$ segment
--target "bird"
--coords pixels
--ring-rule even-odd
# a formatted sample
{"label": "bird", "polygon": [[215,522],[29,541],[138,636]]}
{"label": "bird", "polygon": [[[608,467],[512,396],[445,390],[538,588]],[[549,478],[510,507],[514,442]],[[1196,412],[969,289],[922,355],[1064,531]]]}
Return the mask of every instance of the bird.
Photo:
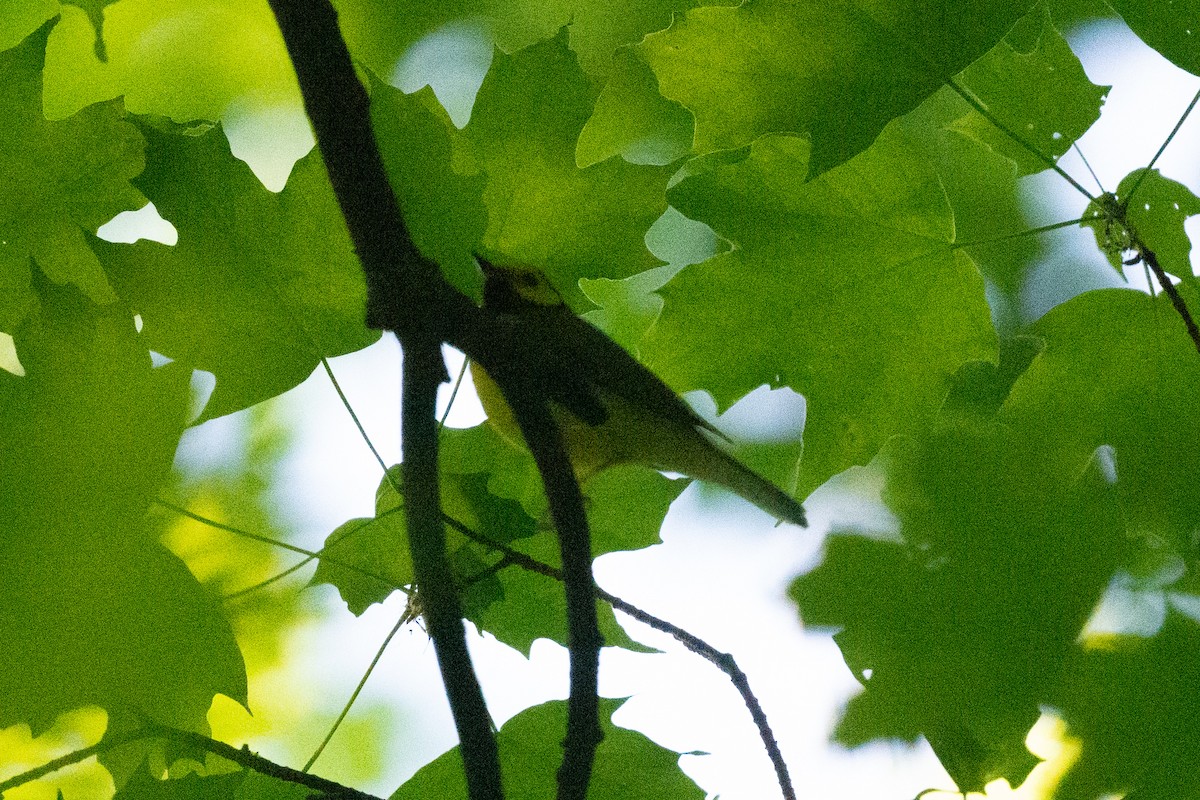
{"label": "bird", "polygon": [[[622,464],[640,464],[665,472],[676,473],[724,487],[782,521],[807,527],[804,505],[738,461],[716,443],[731,440],[686,404],[668,385],[601,330],[575,314],[542,271],[526,265],[497,265],[476,255],[484,276],[483,308],[501,318],[515,319],[545,338],[555,363],[569,365],[569,373],[588,383],[584,401],[567,405],[551,400],[551,407],[579,485],[605,469]],[[469,366],[477,393],[491,427],[513,446],[525,446],[518,423],[498,384],[476,360]]]}

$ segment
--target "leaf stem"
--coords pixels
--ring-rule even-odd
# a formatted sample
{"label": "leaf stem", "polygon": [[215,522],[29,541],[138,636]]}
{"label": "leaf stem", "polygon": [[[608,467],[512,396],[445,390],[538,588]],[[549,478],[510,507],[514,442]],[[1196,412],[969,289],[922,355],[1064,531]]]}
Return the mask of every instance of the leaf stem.
{"label": "leaf stem", "polygon": [[1011,130],[1000,120],[979,100],[968,90],[952,77],[946,80],[946,84],[994,126],[1048,167],[1056,172],[1073,187],[1090,201],[1095,199],[1091,193],[1077,181],[1060,167],[1054,159],[1048,157],[1018,134]]}
{"label": "leaf stem", "polygon": [[1198,90],[1177,122],[1149,163],[1138,176],[1130,190],[1127,197],[1121,201],[1127,206],[1145,178],[1153,168],[1158,159],[1162,156],[1167,147],[1176,135],[1200,99],[1200,90]]}
{"label": "leaf stem", "polygon": [[1175,286],[1159,263],[1155,252],[1139,244],[1138,250],[1143,260],[1153,272],[1163,290],[1168,296],[1172,304],[1183,321],[1190,338],[1200,354],[1200,329],[1191,314],[1185,302]]}
{"label": "leaf stem", "polygon": [[1081,218],[1068,220],[1010,234],[1007,234],[993,238],[964,242],[955,242],[950,245],[951,250],[992,244],[1072,226],[1080,224],[1085,220]]}
{"label": "leaf stem", "polygon": [[346,717],[393,638],[409,619],[407,614],[403,614],[385,638],[337,718],[333,723],[322,741],[308,760],[301,771],[307,773],[322,753]]}
{"label": "leaf stem", "polygon": [[[395,583],[392,579],[381,574],[328,555],[323,547],[321,551],[312,551],[286,542],[250,532],[240,528],[216,521],[158,497],[154,503],[167,509],[208,526],[242,537],[308,556],[307,560],[320,559],[333,566],[349,570],[380,581],[386,585],[407,593],[408,589]],[[381,517],[398,511],[400,507],[385,512]],[[290,569],[297,569],[307,562],[303,562]],[[283,576],[276,576],[272,580]]]}

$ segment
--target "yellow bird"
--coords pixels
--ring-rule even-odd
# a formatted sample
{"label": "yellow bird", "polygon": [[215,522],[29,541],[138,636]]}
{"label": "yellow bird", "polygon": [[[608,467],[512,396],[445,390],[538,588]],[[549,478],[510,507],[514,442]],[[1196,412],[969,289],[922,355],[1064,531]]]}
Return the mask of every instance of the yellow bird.
{"label": "yellow bird", "polygon": [[[557,403],[551,406],[580,485],[605,468],[630,462],[681,474],[725,487],[779,519],[806,527],[805,513],[802,504],[719,448],[708,434],[728,440],[715,427],[695,413],[673,390],[599,329],[573,313],[560,294],[539,270],[522,266],[496,266],[479,257],[484,276],[484,307],[499,314],[510,314],[544,331],[563,349],[564,362],[578,366],[578,374],[585,376],[604,410],[600,424],[590,424]],[[525,444],[514,416],[498,386],[478,363],[471,363],[473,381],[490,424],[509,442],[520,448]]]}

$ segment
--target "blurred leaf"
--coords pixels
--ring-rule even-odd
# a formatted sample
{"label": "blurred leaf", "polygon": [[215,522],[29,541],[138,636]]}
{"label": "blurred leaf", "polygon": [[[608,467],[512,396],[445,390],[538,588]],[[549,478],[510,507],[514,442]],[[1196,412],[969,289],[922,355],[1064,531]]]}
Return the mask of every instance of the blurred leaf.
{"label": "blurred leaf", "polygon": [[961,73],[961,82],[1007,130],[1017,134],[1044,158],[1037,157],[975,109],[953,124],[955,129],[984,143],[1014,161],[1021,175],[1039,172],[1047,168],[1046,158],[1056,161],[1099,117],[1109,87],[1091,84],[1080,62],[1044,11],[1041,33],[1034,51],[1023,54],[1004,41]]}
{"label": "blurred leaf", "polygon": [[[1200,360],[1167,296],[1153,297],[1134,291],[1117,289],[1088,292],[1052,309],[1031,330],[1046,341],[1046,347],[1016,383],[1000,414],[1000,420],[1058,462],[1055,468],[1063,474],[1080,474],[1100,444],[1114,448],[1118,490],[1132,530],[1168,535],[1185,550],[1200,519],[1200,485],[1193,479],[1200,450],[1200,409],[1194,388],[1200,384]],[[1180,291],[1191,309],[1200,308],[1200,296],[1186,284],[1179,284]]]}
{"label": "blurred leaf", "polygon": [[60,713],[87,704],[142,713],[162,722],[196,730],[206,730],[205,716],[216,692],[246,703],[246,679],[242,659],[226,619],[181,562],[150,536],[142,517],[166,477],[184,425],[188,372],[172,364],[154,370],[128,310],[116,305],[97,308],[72,287],[57,287],[38,277],[41,312],[29,318],[17,332],[16,342],[27,377],[0,376],[0,563],[0,641],[4,641],[6,670],[0,673],[0,727],[22,721],[41,731]]}
{"label": "blurred leaf", "polygon": [[819,175],[866,149],[889,121],[912,110],[946,81],[991,48],[1032,4],[984,0],[965,7],[957,3],[908,0],[867,6],[801,3],[790,0],[756,0],[731,8],[699,8],[676,16],[669,30],[647,36],[636,49],[656,73],[663,96],[680,103],[696,117],[695,150],[699,154],[745,146],[766,133],[806,134],[812,141],[811,175]]}
{"label": "blurred leaf", "polygon": [[1200,634],[1195,621],[1171,611],[1162,630],[1151,638],[1121,637],[1077,653],[1055,704],[1068,724],[1070,735],[1081,738],[1084,745],[1080,757],[1067,772],[1057,792],[1060,798],[1078,798],[1117,794],[1133,797],[1186,799],[1200,797],[1195,772],[1183,766],[1200,761],[1200,746],[1194,732],[1200,727],[1200,706],[1196,701],[1195,688],[1200,680]]}
{"label": "blurred leaf", "polygon": [[639,58],[633,49],[623,48],[614,55],[613,73],[596,102],[594,112],[580,133],[576,151],[577,162],[582,169],[620,155],[635,163],[669,164],[690,153],[694,126],[691,114],[678,103],[663,98],[659,92],[657,80],[647,64]]}
{"label": "blurred leaf", "polygon": [[1039,705],[1060,679],[1063,662],[1125,552],[1123,527],[1114,491],[1095,471],[1063,475],[1037,445],[1013,441],[1004,428],[988,423],[953,422],[909,444],[894,447],[888,470],[887,500],[901,524],[902,544],[843,535],[831,539],[823,565],[794,583],[791,592],[807,624],[841,629],[835,637],[849,667],[866,689],[852,699],[836,731],[837,740],[852,747],[879,738],[925,735],[962,792],[978,791],[998,776],[1018,787],[1038,760],[1025,750],[1025,737],[1039,715]]}
{"label": "blurred leaf", "polygon": [[705,222],[736,245],[734,251],[684,269],[664,290],[665,310],[642,346],[648,363],[678,391],[706,389],[722,408],[761,385],[788,386],[806,396],[808,412],[797,493],[803,498],[835,473],[870,460],[890,436],[916,430],[942,403],[951,375],[966,361],[994,358],[995,341],[980,277],[969,260],[946,247],[954,227],[939,179],[901,136],[892,132],[851,163],[805,184],[807,148],[801,139],[767,136],[740,154],[727,154],[699,166],[670,192],[671,203],[690,216]]}
{"label": "blurred leaf", "polygon": [[151,777],[148,771],[144,769],[138,771],[130,781],[116,793],[113,800],[239,800],[263,795],[247,795],[240,791],[247,774],[240,772],[217,775],[200,775],[192,773],[177,779],[160,780]]}
{"label": "blurred leaf", "polygon": [[42,112],[42,71],[47,39],[56,23],[51,20],[16,47],[0,54],[0,84],[6,88],[0,99],[0,185],[8,188],[0,197],[0,331],[12,333],[35,301],[30,287],[30,258],[36,259],[42,270],[56,283],[74,283],[96,303],[109,303],[116,297],[85,237],[118,213],[143,207],[146,199],[128,182],[143,170],[143,139],[134,126],[125,121],[120,100],[86,107],[66,120],[47,121]]}
{"label": "blurred leaf", "polygon": [[[443,2],[400,5],[382,0],[337,0],[339,22],[355,56],[380,74],[387,74],[399,58],[416,42],[455,22],[482,21],[503,53],[512,53],[546,39],[568,26],[569,42],[588,75],[600,80],[608,75],[615,49],[639,42],[646,33],[668,27],[674,12],[699,4],[692,0],[615,0],[598,4],[584,0],[450,0]],[[711,5],[729,4],[734,0],[718,0]]]}
{"label": "blurred leaf", "polygon": [[94,246],[122,298],[143,318],[145,335],[153,350],[216,375],[217,384],[200,420],[231,413],[287,391],[306,379],[322,358],[362,349],[380,336],[364,326],[365,288],[361,271],[326,174],[315,150],[299,162],[279,195],[266,190],[244,163],[232,156],[222,131],[217,126],[197,135],[161,132],[146,125],[148,167],[136,184],[179,231],[179,243],[173,247],[145,240],[131,245],[94,241]]}
{"label": "blurred leaf", "polygon": [[[967,251],[985,276],[1009,296],[1017,295],[1023,286],[1025,275],[1044,251],[1043,237],[1022,234],[1028,227],[1024,205],[1018,193],[1017,170],[1014,162],[978,141],[951,129],[954,122],[970,110],[965,101],[948,88],[944,88],[898,122],[912,143],[913,154],[922,156],[939,177],[953,213],[955,243],[969,246]],[[1015,321],[999,320],[1014,325]]]}
{"label": "blurred leaf", "polygon": [[[96,31],[90,14],[67,7],[48,47],[46,77],[46,116],[51,119],[68,117],[87,105],[121,96],[132,113],[165,116],[180,122],[199,119],[218,120],[231,108],[299,107],[301,103],[294,73],[270,8],[264,3],[246,3],[235,0],[120,0],[104,9],[104,39],[107,61],[96,58]],[[85,7],[104,0],[84,0]]]}
{"label": "blurred leaf", "polygon": [[[679,754],[656,745],[639,733],[615,726],[608,720],[622,701],[600,698],[601,727],[604,737],[597,750],[594,770],[588,797],[595,800],[702,798],[706,795],[678,767]],[[566,727],[566,702],[553,701],[523,711],[502,726],[497,737],[506,796],[516,798],[552,797],[555,791],[555,770],[562,757],[561,739]],[[392,795],[390,800],[437,797],[446,800],[467,797],[460,752],[456,747],[422,768]]]}

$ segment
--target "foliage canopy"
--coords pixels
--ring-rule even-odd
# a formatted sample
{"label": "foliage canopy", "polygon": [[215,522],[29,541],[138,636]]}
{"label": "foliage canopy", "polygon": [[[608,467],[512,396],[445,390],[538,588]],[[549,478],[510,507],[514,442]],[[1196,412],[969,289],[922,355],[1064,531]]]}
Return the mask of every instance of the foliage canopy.
{"label": "foliage canopy", "polygon": [[[894,530],[830,530],[822,562],[789,589],[804,625],[830,630],[863,691],[847,705],[833,735],[843,745],[925,737],[961,792],[978,792],[998,777],[1019,786],[1038,764],[1025,739],[1043,712],[1060,717],[1080,752],[1050,792],[1054,797],[1200,798],[1196,551],[1200,514],[1200,335],[1184,323],[1200,306],[1185,220],[1200,211],[1193,175],[1164,176],[1149,158],[1109,193],[1087,191],[1068,153],[1100,117],[1108,87],[1091,84],[1064,33],[1095,19],[1117,19],[1179,68],[1200,75],[1195,1],[810,3],[793,0],[572,2],[469,0],[429,4],[338,0],[341,29],[370,94],[371,123],[413,241],[457,289],[478,299],[477,251],[539,266],[575,305],[680,391],[707,391],[721,413],[759,387],[788,388],[806,398],[803,432],[743,447],[752,464],[804,498],[852,468],[879,471]],[[365,281],[319,149],[300,158],[280,191],[270,191],[231,147],[224,127],[276,107],[299,108],[299,90],[269,6],[228,0],[2,0],[0,17],[0,329],[13,343],[0,386],[0,728],[27,724],[35,737],[85,705],[107,712],[102,758],[123,800],[203,796],[249,800],[308,796],[295,777],[205,746],[215,695],[248,703],[247,667],[271,661],[272,622],[299,614],[275,583],[257,605],[219,601],[276,569],[263,552],[180,534],[173,504],[276,540],[285,524],[265,512],[265,480],[252,469],[197,479],[171,464],[187,428],[261,406],[297,386],[329,358],[363,349],[380,337],[364,323]],[[485,426],[442,431],[440,468],[450,556],[468,621],[526,655],[538,638],[568,643],[562,585],[496,548],[560,566],[537,470]],[[1046,256],[1019,203],[1023,180],[1054,169],[1081,191],[1076,218],[1118,272],[1155,271],[1150,294],[1127,286],[1076,293],[1036,320],[1013,312]],[[311,581],[333,585],[354,615],[414,583],[398,469],[380,481],[374,517],[351,519],[330,533]],[[594,555],[651,547],[684,480],[624,467],[586,486]],[[496,44],[466,124],[457,126],[432,89],[395,89],[396,63],[426,38],[468,30]],[[671,751],[608,722],[619,702],[603,701],[604,732],[590,797],[701,797]],[[509,797],[549,796],[564,723],[561,703],[519,713],[498,734]],[[106,241],[95,234],[106,221],[150,203],[177,231],[176,243]],[[463,797],[461,758],[451,751],[419,771],[393,797]],[[1096,624],[1097,605],[1120,592],[1158,598],[1162,618]],[[606,602],[597,601],[606,645],[641,651]],[[198,411],[193,371],[211,373],[216,386]],[[679,241],[648,246],[669,225]]]}

